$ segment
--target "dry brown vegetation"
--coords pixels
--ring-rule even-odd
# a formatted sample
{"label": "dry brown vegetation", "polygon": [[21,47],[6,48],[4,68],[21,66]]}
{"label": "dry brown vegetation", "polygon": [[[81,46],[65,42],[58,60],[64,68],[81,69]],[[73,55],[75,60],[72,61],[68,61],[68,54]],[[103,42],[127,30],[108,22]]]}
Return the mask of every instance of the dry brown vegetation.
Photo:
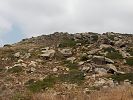
{"label": "dry brown vegetation", "polygon": [[66,95],[54,95],[54,93],[42,93],[36,94],[31,98],[34,100],[133,100],[133,87],[129,86],[122,86],[118,87],[111,89],[112,88],[108,89],[103,89],[99,91],[93,92],[89,94],[88,95],[80,91],[76,92],[77,93],[72,92]]}

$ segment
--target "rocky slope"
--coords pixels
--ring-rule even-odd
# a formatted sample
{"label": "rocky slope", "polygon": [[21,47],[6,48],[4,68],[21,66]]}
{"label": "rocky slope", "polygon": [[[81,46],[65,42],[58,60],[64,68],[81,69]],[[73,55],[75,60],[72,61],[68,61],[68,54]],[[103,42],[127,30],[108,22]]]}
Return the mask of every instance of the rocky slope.
{"label": "rocky slope", "polygon": [[77,33],[73,34],[54,32],[56,33],[48,35],[44,35],[37,37],[33,37],[29,39],[24,39],[18,43],[10,45],[8,44],[1,48],[0,49],[0,99],[5,100],[31,100],[32,96],[37,93],[42,93],[49,92],[55,95],[67,95],[72,91],[75,93],[80,90],[87,95],[92,92],[100,90],[104,88],[108,89],[117,87],[123,85],[132,85],[133,79],[133,35],[129,34],[124,34],[109,32],[101,34],[89,32],[87,33]]}

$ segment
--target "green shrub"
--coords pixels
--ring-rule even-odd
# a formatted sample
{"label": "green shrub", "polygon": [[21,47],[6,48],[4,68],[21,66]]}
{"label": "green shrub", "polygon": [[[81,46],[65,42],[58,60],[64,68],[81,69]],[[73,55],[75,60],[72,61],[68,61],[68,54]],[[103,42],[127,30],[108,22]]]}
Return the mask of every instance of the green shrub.
{"label": "green shrub", "polygon": [[118,52],[111,52],[107,53],[106,57],[110,58],[111,59],[122,59],[123,58],[121,54],[117,51]]}
{"label": "green shrub", "polygon": [[89,59],[87,55],[83,55],[85,56],[81,56],[80,60],[83,61],[85,61]]}
{"label": "green shrub", "polygon": [[132,66],[133,66],[133,57],[128,58],[126,60],[126,64]]}
{"label": "green shrub", "polygon": [[133,49],[129,48],[126,50],[132,57],[133,55]]}
{"label": "green shrub", "polygon": [[121,74],[117,75],[112,75],[111,78],[119,82],[121,82],[127,79],[133,82],[133,73],[129,73],[125,74]]}
{"label": "green shrub", "polygon": [[114,41],[115,36],[113,35],[109,35],[108,37],[109,39]]}
{"label": "green shrub", "polygon": [[47,77],[41,81],[41,80],[34,82],[35,81],[26,82],[29,83],[27,87],[27,88],[33,92],[38,92],[42,90],[46,90],[44,89],[49,88],[53,87],[53,86],[56,82],[56,78],[53,76],[49,76]]}
{"label": "green shrub", "polygon": [[97,42],[98,38],[98,35],[92,35],[91,37],[93,42]]}
{"label": "green shrub", "polygon": [[109,52],[109,53],[113,52],[117,52],[114,48],[110,47],[108,48],[104,48],[104,50],[103,48],[104,52]]}
{"label": "green shrub", "polygon": [[64,63],[66,66],[67,67],[71,70],[74,69],[78,69],[79,66],[78,65],[76,62],[73,62],[73,63],[69,61],[64,61]]}
{"label": "green shrub", "polygon": [[59,80],[65,82],[75,84],[73,83],[81,84],[83,82],[84,78],[84,73],[80,71],[76,70],[72,70],[67,74],[63,74],[59,76]]}
{"label": "green shrub", "polygon": [[21,71],[23,70],[21,66],[16,66],[10,69],[8,69],[8,72],[15,73],[23,72]]}
{"label": "green shrub", "polygon": [[31,100],[31,97],[29,95],[25,95],[21,93],[15,93],[12,98],[12,100]]}
{"label": "green shrub", "polygon": [[72,47],[76,45],[76,41],[73,40],[75,39],[69,39],[62,41],[59,46],[61,48],[68,47]]}

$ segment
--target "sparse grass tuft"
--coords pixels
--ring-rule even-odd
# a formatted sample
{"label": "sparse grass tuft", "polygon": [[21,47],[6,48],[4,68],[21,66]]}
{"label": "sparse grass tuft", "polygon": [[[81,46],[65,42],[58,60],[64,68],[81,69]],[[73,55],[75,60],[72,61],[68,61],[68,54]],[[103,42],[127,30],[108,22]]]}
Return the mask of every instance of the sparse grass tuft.
{"label": "sparse grass tuft", "polygon": [[16,66],[10,69],[8,69],[8,72],[13,73],[17,73],[22,72],[23,68],[22,70],[22,67],[18,66]]}
{"label": "sparse grass tuft", "polygon": [[121,82],[127,79],[133,82],[133,73],[127,73],[125,74],[113,75],[112,74],[111,78],[119,82]]}
{"label": "sparse grass tuft", "polygon": [[130,66],[133,66],[133,57],[128,58],[126,60],[126,64]]}
{"label": "sparse grass tuft", "polygon": [[117,51],[115,52],[108,52],[106,56],[107,57],[111,59],[123,59],[122,55]]}
{"label": "sparse grass tuft", "polygon": [[72,47],[76,45],[76,41],[73,40],[75,39],[69,39],[62,41],[59,46],[61,48],[68,47]]}
{"label": "sparse grass tuft", "polygon": [[59,76],[59,80],[65,82],[74,84],[75,83],[79,84],[79,85],[83,82],[84,78],[84,73],[80,71],[76,70],[72,70],[67,74],[63,74]]}

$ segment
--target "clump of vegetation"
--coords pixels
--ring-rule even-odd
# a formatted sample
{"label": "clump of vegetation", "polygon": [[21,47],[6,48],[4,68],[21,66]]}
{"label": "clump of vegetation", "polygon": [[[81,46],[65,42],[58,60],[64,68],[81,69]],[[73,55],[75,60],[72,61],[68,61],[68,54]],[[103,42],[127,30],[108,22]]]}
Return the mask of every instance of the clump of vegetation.
{"label": "clump of vegetation", "polygon": [[113,35],[109,35],[108,37],[109,39],[114,41],[115,36]]}
{"label": "clump of vegetation", "polygon": [[42,80],[39,80],[35,82],[33,80],[29,80],[31,81],[26,83],[28,84],[27,88],[33,92],[38,92],[42,90],[46,90],[48,88],[54,87],[53,86],[56,82],[56,77],[49,75],[51,76],[49,76]]}
{"label": "clump of vegetation", "polygon": [[69,61],[64,61],[64,63],[66,66],[67,67],[71,70],[74,69],[78,69],[79,66],[78,65],[76,62],[73,62],[73,63]]}
{"label": "clump of vegetation", "polygon": [[133,57],[128,58],[126,60],[126,64],[132,66],[133,66]]}
{"label": "clump of vegetation", "polygon": [[15,93],[12,98],[12,100],[31,100],[31,96],[22,94],[23,93]]}
{"label": "clump of vegetation", "polygon": [[128,48],[126,51],[132,56],[133,56],[133,49],[132,48]]}
{"label": "clump of vegetation", "polygon": [[110,52],[108,53],[117,52],[114,48],[110,47],[102,49],[105,51],[103,52]]}
{"label": "clump of vegetation", "polygon": [[91,38],[93,42],[97,42],[98,40],[98,35],[92,35]]}
{"label": "clump of vegetation", "polygon": [[8,69],[8,72],[13,73],[19,73],[23,71],[21,70],[23,70],[21,66],[16,66],[10,69]]}
{"label": "clump of vegetation", "polygon": [[83,61],[85,61],[89,59],[87,55],[82,55],[84,56],[81,56],[80,60]]}
{"label": "clump of vegetation", "polygon": [[71,47],[75,46],[77,42],[75,41],[73,40],[75,39],[68,39],[63,41],[62,41],[59,46],[61,48],[67,47]]}
{"label": "clump of vegetation", "polygon": [[125,74],[113,75],[112,74],[111,78],[119,82],[121,82],[127,79],[128,79],[128,80],[133,82],[133,73],[127,73]]}
{"label": "clump of vegetation", "polygon": [[84,78],[84,73],[80,71],[76,70],[72,70],[67,74],[63,74],[59,76],[59,80],[65,82],[71,83],[74,84],[74,83],[81,84],[83,82]]}
{"label": "clump of vegetation", "polygon": [[123,58],[121,54],[117,51],[113,52],[108,52],[106,56],[107,57],[111,59],[122,59]]}

